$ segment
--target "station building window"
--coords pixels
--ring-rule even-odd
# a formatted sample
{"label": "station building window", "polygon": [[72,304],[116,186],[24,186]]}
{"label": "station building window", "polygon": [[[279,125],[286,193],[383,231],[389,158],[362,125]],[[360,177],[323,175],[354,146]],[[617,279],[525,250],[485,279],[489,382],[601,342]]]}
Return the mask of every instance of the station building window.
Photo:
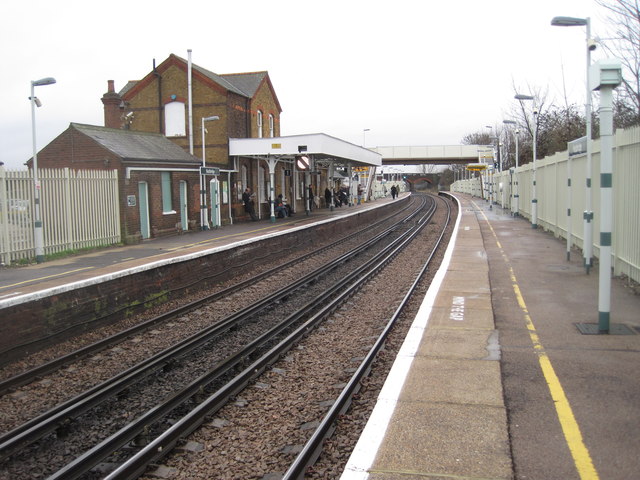
{"label": "station building window", "polygon": [[161,172],[161,181],[162,201],[163,213],[168,214],[172,213],[176,213],[172,207],[172,203],[171,172]]}
{"label": "station building window", "polygon": [[262,111],[258,110],[257,113],[257,134],[258,138],[262,138],[263,136],[262,128],[263,126],[263,115]]}

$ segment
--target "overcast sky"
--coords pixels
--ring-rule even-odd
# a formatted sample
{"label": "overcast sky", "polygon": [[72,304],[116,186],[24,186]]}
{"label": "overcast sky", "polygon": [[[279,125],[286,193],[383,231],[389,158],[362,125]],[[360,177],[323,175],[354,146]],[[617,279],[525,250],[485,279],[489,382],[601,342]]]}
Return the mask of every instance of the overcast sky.
{"label": "overcast sky", "polygon": [[193,63],[220,74],[268,70],[282,109],[281,134],[325,133],[362,146],[364,137],[367,146],[459,144],[464,135],[484,130],[486,125],[500,125],[513,106],[514,84],[525,94],[529,88],[549,88],[549,96],[563,104],[565,87],[571,102],[584,105],[585,27],[560,28],[549,25],[553,16],[591,17],[594,36],[605,29],[603,10],[592,0],[459,0],[431,1],[423,0],[223,1],[107,0],[103,2],[22,0],[3,3],[0,45],[3,70],[0,81],[4,94],[0,116],[0,159],[7,168],[18,168],[32,156],[30,81],[50,76],[57,78],[57,84],[35,88],[43,107],[36,110],[38,151],[74,122],[103,126],[103,108],[100,98],[107,91],[107,79],[115,80],[116,91],[151,72],[153,59],[159,64],[173,53],[186,59],[191,48]]}

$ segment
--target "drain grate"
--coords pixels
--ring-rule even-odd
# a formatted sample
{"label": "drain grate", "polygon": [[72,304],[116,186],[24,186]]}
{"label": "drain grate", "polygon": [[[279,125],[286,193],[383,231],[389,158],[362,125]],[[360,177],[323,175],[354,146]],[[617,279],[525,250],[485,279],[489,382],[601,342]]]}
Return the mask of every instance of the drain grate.
{"label": "drain grate", "polygon": [[[596,323],[576,323],[575,325],[582,335],[596,335],[601,334],[599,330],[599,325]],[[636,333],[626,325],[622,324],[610,324],[608,335],[633,335]]]}

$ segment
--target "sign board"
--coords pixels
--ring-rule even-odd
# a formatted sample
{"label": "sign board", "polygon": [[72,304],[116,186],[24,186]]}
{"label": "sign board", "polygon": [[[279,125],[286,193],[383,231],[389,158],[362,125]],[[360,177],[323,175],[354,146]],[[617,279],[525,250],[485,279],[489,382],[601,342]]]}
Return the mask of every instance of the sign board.
{"label": "sign board", "polygon": [[284,175],[288,177],[291,176],[292,172],[290,169],[285,169],[284,171]]}
{"label": "sign board", "polygon": [[466,169],[470,171],[483,171],[487,169],[487,165],[483,163],[473,163],[475,164],[470,164],[466,165]]}
{"label": "sign board", "polygon": [[281,149],[282,147],[280,143],[272,143],[271,146],[272,149]]}
{"label": "sign board", "polygon": [[309,158],[306,156],[300,156],[296,157],[296,163],[298,170],[308,170],[309,168]]}
{"label": "sign board", "polygon": [[568,151],[570,157],[577,155],[583,154],[587,152],[587,136],[582,137],[567,143]]}
{"label": "sign board", "polygon": [[493,159],[494,155],[494,150],[492,146],[479,146],[478,149],[478,155],[479,159]]}
{"label": "sign board", "polygon": [[200,167],[200,174],[203,175],[218,175],[220,174],[220,170],[219,168],[211,167]]}
{"label": "sign board", "polygon": [[136,196],[134,195],[128,195],[127,198],[127,205],[131,207],[137,206],[136,205]]}

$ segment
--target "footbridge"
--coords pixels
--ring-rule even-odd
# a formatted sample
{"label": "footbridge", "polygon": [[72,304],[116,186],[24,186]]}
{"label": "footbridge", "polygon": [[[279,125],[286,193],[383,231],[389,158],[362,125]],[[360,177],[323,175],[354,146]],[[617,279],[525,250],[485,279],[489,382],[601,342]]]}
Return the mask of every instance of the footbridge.
{"label": "footbridge", "polygon": [[382,165],[418,165],[427,164],[444,165],[459,164],[463,165],[481,162],[489,157],[493,157],[493,146],[489,145],[441,145],[439,146],[386,146],[371,148],[369,149],[380,154],[382,158]]}

